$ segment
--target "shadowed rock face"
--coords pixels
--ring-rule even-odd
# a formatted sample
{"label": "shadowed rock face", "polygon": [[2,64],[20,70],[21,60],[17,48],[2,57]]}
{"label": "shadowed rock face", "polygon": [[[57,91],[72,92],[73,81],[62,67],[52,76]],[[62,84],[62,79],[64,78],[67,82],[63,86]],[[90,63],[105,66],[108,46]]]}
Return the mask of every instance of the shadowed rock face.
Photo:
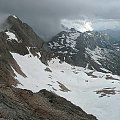
{"label": "shadowed rock face", "polygon": [[10,26],[10,30],[14,31],[17,36],[21,39],[21,43],[25,45],[26,46],[31,47],[35,47],[42,48],[42,47],[44,43],[44,41],[40,38],[36,34],[32,29],[32,28],[25,23],[24,23],[18,18],[14,18],[13,16],[9,16],[7,20],[11,27]]}
{"label": "shadowed rock face", "polygon": [[41,54],[41,58],[40,58],[43,63],[47,64],[47,60],[51,59],[50,58],[51,53],[50,50],[44,41],[34,32],[30,26],[25,23],[24,23],[18,18],[14,18],[13,16],[9,16],[7,20],[8,23],[10,27],[9,26],[9,31],[13,32],[16,36],[18,40],[18,42],[14,41],[12,42],[8,41],[9,49],[13,52],[18,53],[22,55],[25,55],[29,53],[28,50],[29,47],[35,57],[37,54],[35,53],[40,52]]}
{"label": "shadowed rock face", "polygon": [[9,47],[6,41],[7,37],[7,35],[3,32],[1,32],[0,35],[0,83],[3,84],[7,84],[8,86],[11,85],[16,85],[17,83],[17,82],[14,78],[15,75],[11,67],[11,66],[20,74],[24,76],[25,76],[23,72],[21,70],[19,66],[14,59],[10,53],[9,48]]}
{"label": "shadowed rock face", "polygon": [[5,87],[0,87],[1,92],[0,93],[0,118],[8,119],[26,120],[95,120],[97,119],[93,116],[86,113],[80,108],[74,105],[70,102],[61,97],[58,96],[52,93],[45,90],[41,90],[40,92],[36,93],[32,93],[31,91],[18,89],[11,87],[7,87],[3,86]]}
{"label": "shadowed rock face", "polygon": [[[12,56],[11,53],[12,52],[17,53],[21,55],[25,55],[30,53],[29,52],[35,56],[39,57],[40,60],[45,64],[47,64],[47,61],[50,59],[51,53],[50,49],[47,46],[45,42],[41,39],[36,34],[32,29],[31,27],[24,23],[18,18],[14,18],[13,16],[9,16],[7,20],[7,24],[8,26],[6,30],[2,32],[0,32],[0,83],[4,83],[10,85],[16,85],[17,83],[18,82],[14,79],[15,75],[14,72],[12,68],[14,68],[15,71],[24,77],[26,77],[26,76],[21,70],[19,66]],[[13,39],[10,40],[8,35],[6,34],[7,32],[11,33],[15,35],[17,40]],[[40,55],[42,56],[38,56],[37,52],[38,53],[42,54]]]}

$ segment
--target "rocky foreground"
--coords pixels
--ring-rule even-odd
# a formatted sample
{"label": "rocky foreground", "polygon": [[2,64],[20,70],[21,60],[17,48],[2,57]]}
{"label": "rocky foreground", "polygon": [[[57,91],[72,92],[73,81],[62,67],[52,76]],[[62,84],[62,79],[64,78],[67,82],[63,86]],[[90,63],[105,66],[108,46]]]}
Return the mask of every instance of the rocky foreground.
{"label": "rocky foreground", "polygon": [[42,90],[37,93],[34,93],[30,91],[26,90],[17,89],[13,87],[1,86],[0,89],[0,120],[96,120],[96,119],[93,115],[89,115],[86,113],[80,108],[74,105],[70,102],[61,97],[58,96],[53,93],[49,92],[45,90]]}

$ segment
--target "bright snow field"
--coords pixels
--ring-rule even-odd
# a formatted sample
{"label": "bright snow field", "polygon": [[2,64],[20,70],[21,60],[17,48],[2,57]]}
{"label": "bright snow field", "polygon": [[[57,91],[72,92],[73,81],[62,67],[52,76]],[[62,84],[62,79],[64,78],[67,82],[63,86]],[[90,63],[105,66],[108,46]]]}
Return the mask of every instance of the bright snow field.
{"label": "bright snow field", "polygon": [[58,59],[54,59],[49,62],[49,66],[44,65],[38,58],[31,55],[31,54],[23,56],[20,55],[15,53],[11,53],[21,68],[21,70],[25,73],[27,77],[25,78],[17,73],[14,69],[14,71],[16,75],[16,79],[22,84],[18,84],[17,88],[28,89],[34,91],[32,92],[37,92],[42,89],[46,89],[50,91],[52,91],[61,96],[65,98],[75,104],[79,106],[85,111],[94,115],[99,119],[97,120],[120,120],[120,77],[109,73],[107,74],[95,71],[93,71],[80,67],[78,67],[72,66],[64,62],[60,64]]}

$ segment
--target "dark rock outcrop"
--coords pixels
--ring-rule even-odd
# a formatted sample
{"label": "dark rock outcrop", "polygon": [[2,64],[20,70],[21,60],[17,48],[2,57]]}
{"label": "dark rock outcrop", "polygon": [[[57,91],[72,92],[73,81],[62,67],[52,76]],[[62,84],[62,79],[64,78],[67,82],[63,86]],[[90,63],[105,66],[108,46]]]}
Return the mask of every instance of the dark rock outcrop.
{"label": "dark rock outcrop", "polygon": [[96,117],[93,116],[86,113],[80,108],[74,105],[70,102],[61,97],[58,96],[52,93],[45,90],[41,90],[40,92],[36,93],[32,93],[31,91],[18,89],[11,87],[7,87],[3,86],[5,87],[0,87],[0,118],[2,118],[12,120],[12,119],[15,120],[96,120]]}
{"label": "dark rock outcrop", "polygon": [[41,53],[41,57],[40,58],[43,63],[47,64],[47,60],[51,59],[50,58],[51,53],[50,50],[46,44],[33,30],[30,26],[25,23],[24,23],[18,18],[14,18],[13,16],[9,16],[7,20],[8,23],[10,27],[9,26],[9,31],[13,32],[16,36],[18,40],[18,42],[14,41],[13,42],[9,41],[7,42],[11,51],[23,55],[29,54],[28,48],[30,48],[30,52],[31,50],[34,56],[35,55],[36,56],[39,51]]}

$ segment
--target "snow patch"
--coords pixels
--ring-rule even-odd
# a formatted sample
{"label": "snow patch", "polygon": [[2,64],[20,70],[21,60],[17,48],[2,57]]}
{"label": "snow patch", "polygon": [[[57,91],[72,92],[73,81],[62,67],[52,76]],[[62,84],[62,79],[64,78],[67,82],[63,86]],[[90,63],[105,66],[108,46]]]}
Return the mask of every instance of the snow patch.
{"label": "snow patch", "polygon": [[[115,86],[115,90],[119,91],[120,89],[120,81],[119,83],[120,78],[119,76],[112,75],[111,73],[106,74],[104,73],[99,72],[87,69],[88,68],[78,67],[72,66],[64,62],[60,63],[60,62],[59,58],[53,59],[48,63],[49,67],[52,72],[45,72],[45,68],[48,67],[42,63],[37,57],[32,56],[31,54],[23,56],[20,55],[15,53],[12,53],[13,56],[21,68],[21,69],[28,77],[26,78],[22,77],[22,76],[15,72],[16,76],[16,79],[22,84],[17,84],[19,88],[32,90],[33,92],[37,92],[42,89],[46,89],[50,91],[52,91],[61,96],[65,98],[75,104],[79,106],[88,113],[90,113],[96,116],[97,116],[98,120],[119,120],[120,118],[120,97],[119,93],[117,93],[113,95],[109,95],[110,97],[105,96],[100,98],[100,95],[95,92],[96,91],[101,90],[105,88],[114,88]],[[119,80],[112,80],[106,79],[106,75],[112,76],[113,77],[119,79]],[[69,91],[65,92],[61,90],[61,84],[66,90],[66,87]],[[96,76],[96,78],[91,77],[93,76],[89,76],[85,73],[91,73],[91,74]]]}
{"label": "snow patch", "polygon": [[18,18],[14,15],[12,16],[16,19]]}
{"label": "snow patch", "polygon": [[7,40],[10,41],[14,40],[18,42],[19,42],[15,34],[9,31],[5,32],[7,34],[5,35],[9,35],[8,36]]}

